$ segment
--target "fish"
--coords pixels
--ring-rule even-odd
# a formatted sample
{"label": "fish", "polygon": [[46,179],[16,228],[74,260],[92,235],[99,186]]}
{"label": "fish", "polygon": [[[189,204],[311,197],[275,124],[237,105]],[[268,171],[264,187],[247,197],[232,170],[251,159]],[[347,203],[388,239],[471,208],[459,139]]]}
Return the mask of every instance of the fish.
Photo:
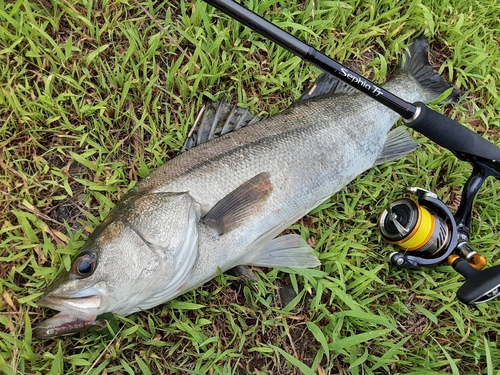
{"label": "fish", "polygon": [[[157,169],[131,189],[93,232],[72,260],[70,270],[64,270],[54,279],[37,305],[59,311],[56,315],[43,321],[34,328],[35,337],[44,339],[75,333],[93,326],[103,326],[97,317],[108,312],[125,316],[160,305],[202,285],[220,273],[238,266],[310,268],[319,266],[320,262],[313,250],[299,234],[280,235],[284,230],[344,187],[362,173],[377,165],[400,158],[419,146],[401,126],[391,130],[400,117],[379,103],[323,72],[309,90],[288,108],[280,113],[265,119],[251,115],[239,107],[231,109],[224,103],[212,104],[205,113],[200,125],[189,137],[182,152]],[[434,100],[445,92],[451,92],[449,99],[457,98],[457,90],[432,69],[428,61],[428,42],[417,38],[403,56],[403,61],[397,73],[383,85],[386,90],[410,102]]]}

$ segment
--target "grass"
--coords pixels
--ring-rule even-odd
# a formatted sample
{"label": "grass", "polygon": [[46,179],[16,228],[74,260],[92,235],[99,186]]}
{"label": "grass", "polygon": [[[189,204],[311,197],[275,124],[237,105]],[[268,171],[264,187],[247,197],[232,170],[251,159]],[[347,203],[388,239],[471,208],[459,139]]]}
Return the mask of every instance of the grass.
{"label": "grass", "polygon": [[[415,134],[423,148],[402,160],[369,171],[291,228],[315,245],[323,264],[318,270],[260,270],[259,281],[236,292],[228,286],[234,277],[224,274],[204,286],[162,306],[124,318],[120,317],[107,329],[44,342],[31,337],[31,329],[45,314],[35,305],[44,288],[69,261],[88,235],[129,188],[178,152],[204,100],[224,98],[258,112],[274,114],[288,106],[316,76],[319,71],[200,1],[32,1],[0,2],[0,209],[3,219],[0,228],[0,371],[9,374],[173,374],[443,374],[499,374],[500,303],[494,302],[476,307],[462,306],[454,296],[463,279],[446,265],[414,271],[397,270],[386,263],[391,249],[382,242],[375,223],[387,203],[401,196],[401,186],[419,186],[436,192],[447,204],[455,205],[471,168],[428,140]],[[432,41],[432,63],[463,91],[460,104],[446,108],[446,113],[498,144],[500,99],[496,82],[500,81],[500,6],[495,0],[413,1],[334,1],[287,2],[247,0],[246,5],[331,56],[380,83],[394,70],[398,58],[411,39],[423,34]],[[499,210],[497,181],[488,181],[479,194],[474,207],[473,244],[494,264],[498,264]],[[299,294],[285,307],[278,296],[281,285],[291,285]]]}

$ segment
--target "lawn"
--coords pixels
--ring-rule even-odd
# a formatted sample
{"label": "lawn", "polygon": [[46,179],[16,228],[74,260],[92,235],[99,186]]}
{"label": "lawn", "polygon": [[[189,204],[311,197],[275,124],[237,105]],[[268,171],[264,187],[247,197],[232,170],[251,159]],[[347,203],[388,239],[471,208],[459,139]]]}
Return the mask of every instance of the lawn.
{"label": "lawn", "polygon": [[[403,186],[417,186],[431,190],[455,209],[471,167],[421,135],[412,133],[422,147],[407,157],[370,170],[290,228],[314,245],[323,266],[313,270],[257,269],[258,281],[235,288],[235,276],[223,274],[195,291],[153,309],[111,321],[109,328],[41,342],[32,336],[32,328],[51,312],[37,307],[37,300],[58,271],[69,266],[73,254],[119,199],[140,180],[178,153],[204,101],[224,99],[268,116],[288,107],[318,75],[318,70],[200,1],[164,1],[20,0],[0,3],[0,234],[0,372],[7,374],[188,374],[500,374],[500,303],[495,301],[474,307],[458,303],[456,292],[464,280],[446,264],[416,271],[398,270],[386,262],[393,249],[382,242],[376,223],[387,204],[402,196]],[[499,145],[500,99],[497,83],[500,79],[500,4],[497,0],[331,1],[244,1],[245,5],[344,64],[380,84],[393,73],[403,50],[419,35],[431,41],[431,63],[460,89],[463,94],[458,105],[432,105]],[[489,265],[500,264],[497,248],[500,222],[497,180],[488,180],[475,201],[471,244],[488,259]],[[293,288],[298,295],[285,305],[279,291]]]}

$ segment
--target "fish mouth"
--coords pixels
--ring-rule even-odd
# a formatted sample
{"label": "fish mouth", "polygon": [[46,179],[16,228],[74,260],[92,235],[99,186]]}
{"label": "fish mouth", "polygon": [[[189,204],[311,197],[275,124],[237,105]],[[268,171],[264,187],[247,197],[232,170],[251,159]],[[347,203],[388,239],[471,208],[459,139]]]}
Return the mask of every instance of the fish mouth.
{"label": "fish mouth", "polygon": [[106,322],[102,321],[93,320],[83,320],[62,312],[61,312],[50,318],[45,320],[33,329],[33,333],[37,339],[45,339],[68,335],[83,331],[90,327],[104,328],[106,326]]}
{"label": "fish mouth", "polygon": [[44,339],[73,334],[84,330],[90,327],[95,326],[102,328],[106,326],[105,322],[96,320],[101,303],[101,295],[90,295],[83,297],[68,297],[46,296],[42,297],[38,303],[39,306],[46,307],[59,311],[56,315],[43,321],[33,329],[34,336],[40,339]]}

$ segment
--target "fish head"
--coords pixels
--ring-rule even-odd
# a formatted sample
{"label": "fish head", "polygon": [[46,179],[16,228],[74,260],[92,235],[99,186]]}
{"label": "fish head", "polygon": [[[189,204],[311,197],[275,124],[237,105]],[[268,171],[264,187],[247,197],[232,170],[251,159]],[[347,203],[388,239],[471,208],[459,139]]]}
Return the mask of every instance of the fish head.
{"label": "fish head", "polygon": [[92,326],[102,326],[102,322],[96,321],[97,316],[109,312],[125,315],[154,306],[172,298],[181,288],[196,260],[198,248],[198,237],[199,209],[188,194],[163,194],[146,195],[126,202],[115,209],[96,229],[73,259],[70,268],[61,272],[53,281],[37,304],[60,312],[56,315],[44,321],[35,328],[35,335],[40,338],[46,338],[70,334],[80,331]]}

